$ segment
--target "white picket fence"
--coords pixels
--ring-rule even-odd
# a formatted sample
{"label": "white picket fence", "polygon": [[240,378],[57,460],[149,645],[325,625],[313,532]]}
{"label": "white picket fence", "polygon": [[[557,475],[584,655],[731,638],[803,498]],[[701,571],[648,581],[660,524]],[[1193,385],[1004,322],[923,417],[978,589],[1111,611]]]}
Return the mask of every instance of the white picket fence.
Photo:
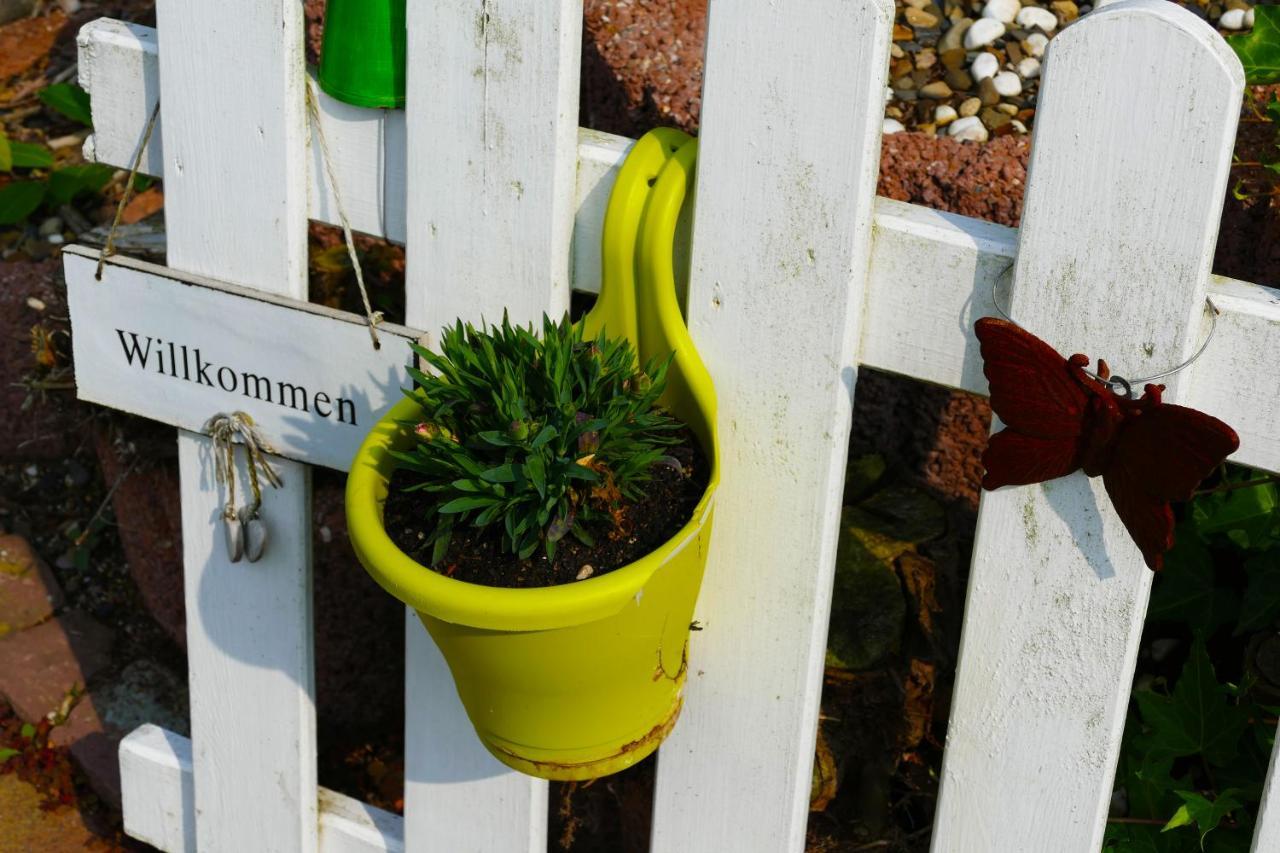
{"label": "white picket fence", "polygon": [[[1052,40],[1044,66],[1023,224],[1019,231],[874,197],[893,6],[891,0],[716,0],[711,4],[688,299],[689,326],[718,388],[724,475],[683,717],[658,756],[652,851],[801,851],[804,840],[842,483],[858,363],[983,394],[986,390],[971,321],[993,313],[990,285],[1011,260],[1017,262],[1011,314],[1064,353],[1084,351],[1133,376],[1182,361],[1203,337],[1206,291],[1223,311],[1214,343],[1192,369],[1172,378],[1167,396],[1232,422],[1242,438],[1236,462],[1280,472],[1280,394],[1272,368],[1280,354],[1280,292],[1209,275],[1243,87],[1241,66],[1216,33],[1189,12],[1162,0],[1123,0],[1091,13]],[[496,764],[472,736],[443,663],[412,612],[407,617],[405,817],[391,815],[316,786],[308,463],[345,466],[340,446],[274,434],[271,416],[233,395],[225,408],[248,408],[281,444],[286,489],[266,496],[273,540],[263,563],[228,563],[214,522],[220,498],[208,468],[206,437],[180,433],[192,740],[144,725],[121,748],[127,832],[167,851],[544,851],[548,787]],[[631,141],[576,127],[582,0],[436,0],[408,3],[408,107],[403,111],[360,110],[321,97],[322,120],[353,227],[407,245],[407,324],[428,331],[456,318],[561,314],[573,289],[597,288],[601,218],[613,176]],[[353,317],[306,310],[306,219],[336,222],[334,199],[306,121],[302,7],[298,0],[158,0],[158,31],[101,19],[80,31],[80,78],[92,97],[96,131],[85,148],[92,160],[127,167],[158,96],[162,123],[141,163],[165,182],[169,271],[123,260],[108,266],[102,311],[145,285],[176,326],[208,328],[258,360],[305,356],[318,379],[383,369]],[[933,846],[938,851],[1096,851],[1102,838],[1151,577],[1098,484],[1081,476],[983,495]],[[1280,807],[1269,785],[1253,849],[1280,850]],[[194,431],[211,411],[166,413],[149,397],[132,408]],[[92,254],[67,252],[72,293],[88,293]],[[230,325],[231,316],[265,318],[252,335]],[[111,390],[82,380],[82,395],[109,400]],[[392,328],[390,346],[418,333]]]}

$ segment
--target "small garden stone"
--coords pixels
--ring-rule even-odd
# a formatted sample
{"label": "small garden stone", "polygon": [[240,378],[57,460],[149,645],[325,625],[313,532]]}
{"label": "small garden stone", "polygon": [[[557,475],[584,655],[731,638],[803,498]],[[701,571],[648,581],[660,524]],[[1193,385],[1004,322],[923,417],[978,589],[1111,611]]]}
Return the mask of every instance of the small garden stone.
{"label": "small garden stone", "polygon": [[1029,35],[1024,39],[1023,44],[1030,56],[1036,58],[1041,58],[1043,54],[1049,38],[1043,33],[1037,32]]}
{"label": "small garden stone", "polygon": [[882,132],[885,136],[905,131],[905,126],[898,120],[891,118],[886,118],[883,123]]}
{"label": "small garden stone", "polygon": [[1006,24],[1012,23],[1015,19],[1021,6],[1018,0],[988,0],[982,11],[982,17],[991,18]]}
{"label": "small garden stone", "polygon": [[997,92],[1004,97],[1011,97],[1020,94],[1022,90],[1022,85],[1019,77],[1016,73],[1009,71],[1004,71],[995,75],[992,79],[992,84]]}
{"label": "small garden stone", "polygon": [[1035,6],[1024,6],[1018,14],[1016,20],[1018,26],[1027,29],[1037,28],[1046,33],[1054,32],[1058,24],[1057,16],[1051,11]]}
{"label": "small garden stone", "polygon": [[1005,25],[999,21],[991,18],[980,18],[969,27],[964,36],[964,45],[966,49],[975,50],[990,44],[1005,34]]}
{"label": "small garden stone", "polygon": [[970,74],[974,80],[979,82],[984,79],[994,76],[999,71],[999,61],[993,54],[985,52],[977,54],[970,67]]}
{"label": "small garden stone", "polygon": [[949,135],[953,138],[963,141],[986,142],[989,137],[988,130],[977,116],[967,116],[954,121],[950,126]]}
{"label": "small garden stone", "polygon": [[1041,67],[1041,63],[1033,57],[1026,57],[1017,64],[1017,73],[1025,80],[1034,79],[1040,75]]}

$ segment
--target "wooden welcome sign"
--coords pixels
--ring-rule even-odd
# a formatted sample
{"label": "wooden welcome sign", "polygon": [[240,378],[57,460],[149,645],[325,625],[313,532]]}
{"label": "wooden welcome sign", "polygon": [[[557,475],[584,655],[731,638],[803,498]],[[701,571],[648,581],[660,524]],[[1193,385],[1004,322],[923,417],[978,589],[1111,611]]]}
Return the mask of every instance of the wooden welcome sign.
{"label": "wooden welcome sign", "polygon": [[196,432],[215,413],[241,410],[252,416],[280,455],[345,471],[363,437],[383,412],[400,399],[411,354],[408,344],[421,334],[393,324],[378,325],[381,347],[374,349],[363,317],[173,271],[165,267],[117,256],[107,260],[101,282],[95,278],[98,251],[71,245],[63,253],[73,334],[73,349],[78,397]]}

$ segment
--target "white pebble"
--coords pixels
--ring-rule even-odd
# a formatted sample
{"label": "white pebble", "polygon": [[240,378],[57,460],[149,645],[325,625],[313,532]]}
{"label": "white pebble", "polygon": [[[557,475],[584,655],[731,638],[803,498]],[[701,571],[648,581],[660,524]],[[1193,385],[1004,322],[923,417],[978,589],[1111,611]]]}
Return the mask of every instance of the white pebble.
{"label": "white pebble", "polygon": [[975,58],[970,66],[970,74],[975,83],[980,82],[984,79],[994,76],[999,71],[999,62],[993,54],[985,52],[981,52]]}
{"label": "white pebble", "polygon": [[969,50],[974,50],[990,44],[1005,34],[1005,25],[997,19],[983,17],[976,20],[966,31],[964,37],[964,47]]}
{"label": "white pebble", "polygon": [[951,123],[949,133],[951,137],[963,141],[986,142],[990,136],[987,130],[978,117],[971,116],[958,119]]}
{"label": "white pebble", "polygon": [[941,127],[951,123],[957,119],[957,113],[954,107],[945,104],[937,107],[934,114],[935,124]]}
{"label": "white pebble", "polygon": [[594,573],[593,567],[589,564],[583,564],[576,576],[576,580],[583,580],[591,577]]}
{"label": "white pebble", "polygon": [[1017,73],[1025,80],[1034,79],[1040,75],[1041,67],[1041,63],[1033,57],[1024,57],[1017,65]]}
{"label": "white pebble", "polygon": [[1018,12],[1016,19],[1018,26],[1025,29],[1038,28],[1047,33],[1051,32],[1057,27],[1058,21],[1054,13],[1046,9],[1034,6],[1025,6]]}
{"label": "white pebble", "polygon": [[905,126],[898,120],[891,118],[885,118],[883,124],[882,133],[886,135],[897,133],[905,131]]}
{"label": "white pebble", "polygon": [[1229,9],[1222,14],[1218,21],[1218,26],[1224,29],[1239,30],[1245,28],[1246,11],[1242,9],[1237,8],[1235,9]]}
{"label": "white pebble", "polygon": [[1021,93],[1022,89],[1021,81],[1016,73],[1009,71],[1004,71],[994,76],[992,83],[997,93],[1004,97],[1008,97],[1015,96]]}
{"label": "white pebble", "polygon": [[1030,33],[1024,41],[1024,43],[1032,57],[1037,58],[1042,57],[1049,38],[1044,33]]}
{"label": "white pebble", "polygon": [[884,98],[886,103],[889,103],[893,99],[894,95],[893,89],[887,85],[885,89],[885,94]]}
{"label": "white pebble", "polygon": [[1244,20],[1245,26],[1250,28],[1254,26],[1255,18],[1255,13],[1253,8],[1251,8],[1245,13]]}
{"label": "white pebble", "polygon": [[1024,123],[1014,118],[1010,123],[1013,128],[1020,134],[1026,134],[1028,130]]}
{"label": "white pebble", "polygon": [[1021,6],[1019,0],[988,0],[982,11],[982,17],[995,19],[1005,24],[1013,23]]}
{"label": "white pebble", "polygon": [[46,242],[52,245],[59,245],[65,242],[65,238],[60,234],[52,234],[45,238]]}

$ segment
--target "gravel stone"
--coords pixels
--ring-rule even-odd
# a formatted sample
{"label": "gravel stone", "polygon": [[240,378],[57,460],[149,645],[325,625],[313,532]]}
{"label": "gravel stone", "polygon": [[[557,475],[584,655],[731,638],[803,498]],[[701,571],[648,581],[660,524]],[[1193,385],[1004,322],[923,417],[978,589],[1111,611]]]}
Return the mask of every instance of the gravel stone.
{"label": "gravel stone", "polygon": [[1224,29],[1237,30],[1243,29],[1245,25],[1246,12],[1241,9],[1227,9],[1218,20],[1218,26]]}
{"label": "gravel stone", "polygon": [[981,52],[974,59],[970,66],[969,72],[973,79],[979,82],[995,75],[999,70],[999,61],[996,56],[988,52]]}
{"label": "gravel stone", "polygon": [[982,102],[980,98],[976,97],[970,97],[962,102],[958,109],[959,116],[968,117],[976,116],[982,107]]}
{"label": "gravel stone", "polygon": [[908,7],[905,13],[905,17],[908,23],[914,27],[925,28],[933,28],[937,26],[939,22],[938,18],[934,15],[921,9],[912,7]]}
{"label": "gravel stone", "polygon": [[1073,0],[1054,0],[1050,4],[1050,8],[1060,19],[1064,25],[1077,19],[1080,13],[1079,8]]}
{"label": "gravel stone", "polygon": [[1011,97],[1021,94],[1022,88],[1022,81],[1016,73],[1009,71],[1003,71],[992,78],[992,84],[995,90],[1003,97]]}
{"label": "gravel stone", "polygon": [[891,118],[887,118],[883,120],[882,134],[889,135],[904,132],[906,127],[898,120]]}
{"label": "gravel stone", "polygon": [[999,21],[991,18],[980,18],[969,27],[964,36],[964,45],[966,49],[975,50],[990,44],[1005,34],[1005,25]]}
{"label": "gravel stone", "polygon": [[949,105],[944,104],[935,108],[934,115],[934,124],[939,127],[945,126],[956,120],[958,116],[955,108]]}
{"label": "gravel stone", "polygon": [[954,91],[967,92],[972,88],[975,82],[970,74],[962,69],[952,69],[947,72],[944,78]]}
{"label": "gravel stone", "polygon": [[1031,57],[1038,58],[1042,57],[1049,38],[1043,33],[1032,33],[1023,40],[1023,47]]}
{"label": "gravel stone", "polygon": [[1014,21],[1021,7],[1019,0],[988,0],[982,11],[982,17],[994,19],[1008,25]]}
{"label": "gravel stone", "polygon": [[974,21],[967,17],[955,22],[943,35],[939,41],[937,47],[938,52],[944,55],[950,51],[963,48],[964,39],[969,28],[973,25]]}
{"label": "gravel stone", "polygon": [[1039,77],[1041,70],[1041,62],[1033,57],[1024,57],[1017,65],[1017,73],[1025,80],[1029,80]]}
{"label": "gravel stone", "polygon": [[977,116],[967,116],[956,120],[950,124],[949,134],[952,138],[963,141],[986,142],[989,138],[989,132]]}
{"label": "gravel stone", "polygon": [[51,571],[25,538],[15,534],[0,536],[0,637],[32,627],[49,618],[63,603],[62,592]]}
{"label": "gravel stone", "polygon": [[1016,20],[1018,26],[1027,29],[1038,28],[1046,33],[1053,32],[1058,25],[1057,16],[1051,11],[1035,6],[1024,6],[1018,14]]}
{"label": "gravel stone", "polygon": [[953,93],[951,87],[944,81],[935,81],[925,85],[919,90],[919,94],[927,98],[938,100],[945,99],[951,97]]}

